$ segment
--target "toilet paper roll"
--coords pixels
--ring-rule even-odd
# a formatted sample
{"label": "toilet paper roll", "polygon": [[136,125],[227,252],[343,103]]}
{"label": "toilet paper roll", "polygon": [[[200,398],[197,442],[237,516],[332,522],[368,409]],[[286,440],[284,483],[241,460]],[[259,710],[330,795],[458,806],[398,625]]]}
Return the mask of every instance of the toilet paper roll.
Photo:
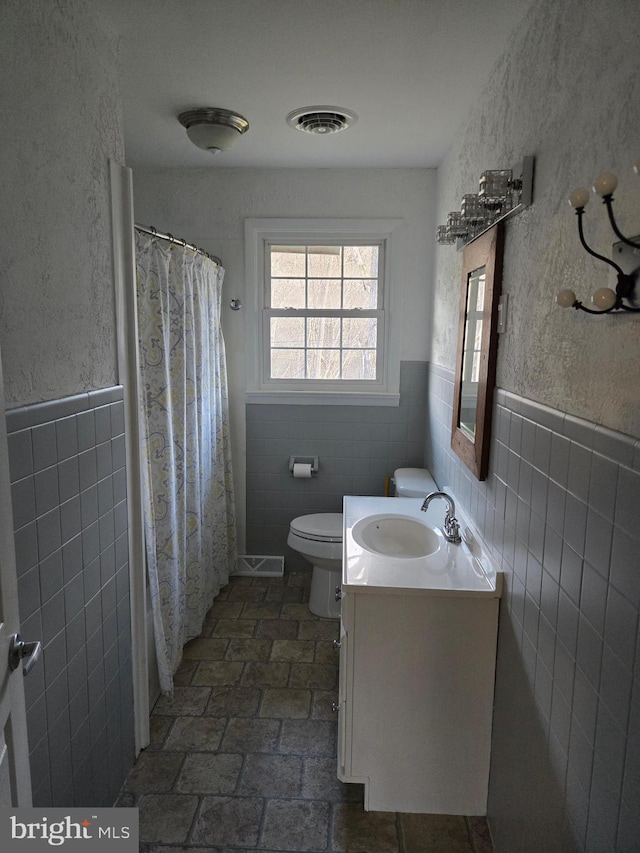
{"label": "toilet paper roll", "polygon": [[293,478],[311,478],[312,474],[312,467],[310,463],[294,463],[293,468]]}

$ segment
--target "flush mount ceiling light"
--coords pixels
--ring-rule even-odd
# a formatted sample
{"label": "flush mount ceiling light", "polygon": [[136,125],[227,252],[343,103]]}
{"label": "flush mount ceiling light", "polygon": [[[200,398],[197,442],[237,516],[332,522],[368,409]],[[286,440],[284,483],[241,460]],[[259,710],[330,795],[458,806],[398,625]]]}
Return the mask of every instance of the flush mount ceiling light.
{"label": "flush mount ceiling light", "polygon": [[249,122],[242,116],[222,108],[199,108],[185,111],[178,115],[178,120],[187,130],[188,137],[197,147],[214,154],[232,147],[236,142],[249,128]]}
{"label": "flush mount ceiling light", "polygon": [[296,109],[287,115],[286,122],[295,129],[302,132],[321,135],[327,135],[345,130],[354,125],[358,119],[357,115],[353,112],[340,107],[328,106],[310,106]]}

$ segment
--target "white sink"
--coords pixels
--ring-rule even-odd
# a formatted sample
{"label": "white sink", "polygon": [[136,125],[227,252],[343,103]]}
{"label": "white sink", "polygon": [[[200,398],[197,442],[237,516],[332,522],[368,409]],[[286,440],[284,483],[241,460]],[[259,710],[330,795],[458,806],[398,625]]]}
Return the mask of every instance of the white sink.
{"label": "white sink", "polygon": [[397,558],[415,558],[426,557],[434,553],[441,547],[442,537],[437,531],[422,523],[406,516],[390,514],[379,514],[363,518],[354,525],[352,533],[355,542],[364,549],[379,555]]}
{"label": "white sink", "polygon": [[444,501],[433,500],[425,513],[421,510],[423,499],[364,496],[345,496],[344,501],[344,520],[342,585],[345,592],[351,587],[374,592],[383,589],[423,595],[454,595],[499,597],[501,590],[501,576],[487,549],[470,527],[463,513],[457,512],[464,539],[459,545],[446,542],[441,530],[446,508]]}

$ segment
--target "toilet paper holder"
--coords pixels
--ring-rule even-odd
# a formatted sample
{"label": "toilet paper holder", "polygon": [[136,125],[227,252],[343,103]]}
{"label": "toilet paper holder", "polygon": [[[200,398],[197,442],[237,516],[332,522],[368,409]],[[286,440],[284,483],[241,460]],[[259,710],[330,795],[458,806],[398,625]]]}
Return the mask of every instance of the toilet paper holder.
{"label": "toilet paper holder", "polygon": [[319,464],[318,460],[318,456],[313,457],[309,456],[290,456],[289,463],[289,472],[293,474],[295,464],[311,464],[311,471],[312,475],[318,473]]}

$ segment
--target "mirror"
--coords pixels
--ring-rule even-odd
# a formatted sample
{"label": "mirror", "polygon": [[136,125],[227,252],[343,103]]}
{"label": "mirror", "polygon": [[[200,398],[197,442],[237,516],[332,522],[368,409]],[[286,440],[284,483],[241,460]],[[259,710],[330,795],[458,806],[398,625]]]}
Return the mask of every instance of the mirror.
{"label": "mirror", "polygon": [[496,370],[498,305],[501,289],[503,237],[503,226],[498,224],[464,248],[459,324],[458,347],[454,391],[454,399],[451,447],[480,481],[486,478],[488,465],[493,394]]}

